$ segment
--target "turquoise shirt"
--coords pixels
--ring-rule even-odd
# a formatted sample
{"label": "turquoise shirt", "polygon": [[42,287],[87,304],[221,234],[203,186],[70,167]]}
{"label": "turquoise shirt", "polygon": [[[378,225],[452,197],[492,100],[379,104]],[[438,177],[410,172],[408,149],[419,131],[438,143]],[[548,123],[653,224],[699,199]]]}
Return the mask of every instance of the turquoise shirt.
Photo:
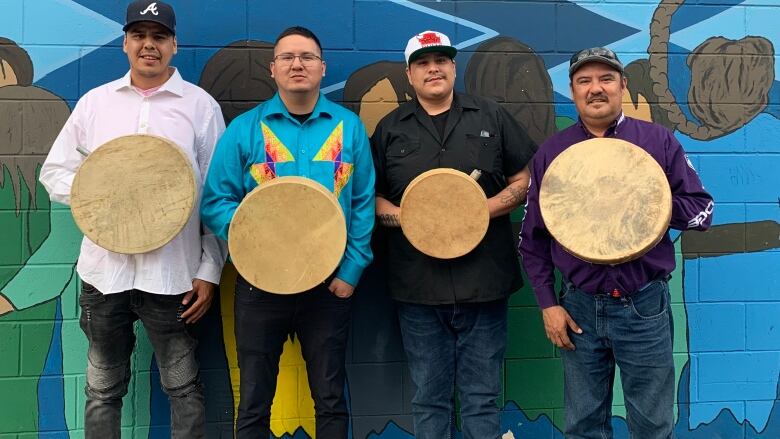
{"label": "turquoise shirt", "polygon": [[369,143],[363,124],[354,113],[320,95],[311,115],[302,125],[290,115],[277,93],[273,98],[234,119],[217,143],[204,184],[200,208],[202,222],[221,238],[227,241],[230,222],[236,209],[245,196],[257,186],[274,178],[285,176],[302,176],[317,181],[336,195],[346,218],[347,230],[347,246],[337,274],[338,278],[352,285],[356,285],[364,269],[372,260],[370,241],[375,216],[374,189],[375,176]]}

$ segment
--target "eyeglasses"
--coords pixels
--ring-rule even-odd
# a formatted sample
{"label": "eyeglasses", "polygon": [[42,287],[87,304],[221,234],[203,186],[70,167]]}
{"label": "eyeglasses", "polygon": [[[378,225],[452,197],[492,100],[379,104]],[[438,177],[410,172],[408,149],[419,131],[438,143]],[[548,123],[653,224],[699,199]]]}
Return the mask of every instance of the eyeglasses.
{"label": "eyeglasses", "polygon": [[316,55],[309,53],[305,53],[301,55],[295,55],[291,53],[283,53],[274,57],[273,59],[275,63],[281,66],[289,66],[293,64],[295,59],[298,58],[304,67],[312,67],[323,61],[322,58]]}
{"label": "eyeglasses", "polygon": [[603,57],[614,61],[618,61],[616,54],[611,50],[606,48],[600,47],[591,48],[582,50],[576,53],[571,57],[570,62],[570,66],[574,64],[587,57],[596,56]]}

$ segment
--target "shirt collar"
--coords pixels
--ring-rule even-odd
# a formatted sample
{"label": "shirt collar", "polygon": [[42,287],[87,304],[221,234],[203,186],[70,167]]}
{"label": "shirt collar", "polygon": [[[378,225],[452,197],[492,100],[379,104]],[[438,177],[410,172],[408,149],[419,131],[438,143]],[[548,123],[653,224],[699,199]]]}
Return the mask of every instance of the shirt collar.
{"label": "shirt collar", "polygon": [[[170,78],[164,83],[160,87],[154,95],[164,92],[168,92],[180,97],[184,95],[184,81],[178,70],[174,67],[174,71]],[[128,71],[123,77],[116,82],[114,90],[116,91],[125,90],[132,90],[130,71]]]}
{"label": "shirt collar", "polygon": [[[605,132],[604,137],[608,137],[613,135],[617,133],[617,128],[624,122],[626,118],[625,114],[621,111],[620,115],[616,120],[612,122]],[[582,121],[583,120],[578,116],[577,124],[580,126],[587,136],[589,138],[594,136],[587,128]]]}
{"label": "shirt collar", "polygon": [[[481,109],[473,96],[468,95],[455,92],[453,98],[451,109],[458,108],[477,110]],[[399,119],[404,119],[410,116],[419,110],[424,111],[416,98],[399,108]]]}
{"label": "shirt collar", "polygon": [[[274,116],[281,116],[293,119],[277,91],[271,99],[267,101],[264,110],[263,118]],[[310,117],[311,120],[322,116],[332,117],[332,111],[330,107],[331,103],[321,92]]]}

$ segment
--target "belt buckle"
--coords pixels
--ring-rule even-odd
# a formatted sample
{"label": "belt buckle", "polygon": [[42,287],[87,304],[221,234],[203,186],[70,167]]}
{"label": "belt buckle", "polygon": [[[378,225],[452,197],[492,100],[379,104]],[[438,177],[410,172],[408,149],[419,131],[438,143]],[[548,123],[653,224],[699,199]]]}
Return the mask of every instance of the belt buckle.
{"label": "belt buckle", "polygon": [[615,288],[614,288],[610,294],[611,297],[616,298],[621,298],[622,296],[622,295],[619,289]]}

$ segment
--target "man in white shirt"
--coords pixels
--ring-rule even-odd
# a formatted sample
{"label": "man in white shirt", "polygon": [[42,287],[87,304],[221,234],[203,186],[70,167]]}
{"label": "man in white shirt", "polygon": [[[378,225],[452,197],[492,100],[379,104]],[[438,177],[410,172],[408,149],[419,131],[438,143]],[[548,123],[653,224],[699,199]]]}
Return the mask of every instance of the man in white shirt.
{"label": "man in white shirt", "polygon": [[[122,400],[130,379],[130,361],[135,341],[132,324],[140,319],[146,329],[157,359],[162,385],[171,400],[171,438],[204,438],[205,408],[195,355],[196,340],[189,334],[186,324],[198,321],[210,306],[226,255],[226,245],[202,226],[195,208],[183,230],[163,248],[139,255],[118,254],[101,248],[84,237],[76,269],[83,283],[79,301],[81,308],[80,324],[89,342],[86,383],[85,438],[120,438]],[[128,5],[123,48],[128,57],[131,70],[122,78],[91,90],[82,97],[54,143],[40,173],[40,180],[53,200],[68,205],[73,178],[83,159],[76,147],[92,151],[104,143],[120,136],[134,134],[151,134],[163,137],[177,144],[191,160],[198,189],[205,177],[214,146],[225,127],[218,104],[205,91],[183,80],[178,71],[169,65],[177,50],[174,10],[162,1],[137,0]]]}

